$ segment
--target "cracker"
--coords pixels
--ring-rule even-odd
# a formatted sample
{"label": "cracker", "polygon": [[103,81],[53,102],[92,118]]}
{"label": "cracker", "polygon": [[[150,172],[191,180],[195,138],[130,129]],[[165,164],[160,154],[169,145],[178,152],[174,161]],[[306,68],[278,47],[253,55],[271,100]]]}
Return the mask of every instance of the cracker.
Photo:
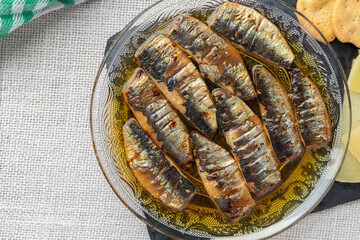
{"label": "cracker", "polygon": [[332,14],[332,23],[335,34],[339,41],[344,42],[349,42],[353,44],[360,49],[360,0],[334,0],[334,6]]}
{"label": "cracker", "polygon": [[[331,42],[335,39],[335,35],[332,24],[331,17],[333,10],[333,0],[298,0],[296,9],[309,19],[319,30],[323,34],[327,41]],[[311,35],[315,37],[318,41],[322,41],[321,37],[313,26],[307,22],[303,17],[298,16],[299,21],[302,26],[309,31]]]}

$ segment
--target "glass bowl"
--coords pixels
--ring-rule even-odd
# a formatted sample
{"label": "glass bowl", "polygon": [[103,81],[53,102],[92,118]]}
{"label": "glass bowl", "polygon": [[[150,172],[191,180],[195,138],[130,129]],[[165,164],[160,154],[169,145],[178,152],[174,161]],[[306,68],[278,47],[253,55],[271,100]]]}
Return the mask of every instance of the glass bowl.
{"label": "glass bowl", "polygon": [[[236,2],[252,7],[264,15],[279,27],[296,55],[295,65],[310,75],[320,88],[328,108],[332,126],[332,141],[326,147],[306,152],[300,162],[285,166],[281,169],[284,182],[276,191],[258,201],[256,207],[249,217],[239,222],[233,223],[228,222],[219,215],[206,195],[200,183],[195,181],[199,188],[195,198],[184,211],[178,212],[166,208],[141,187],[127,164],[123,143],[122,127],[131,114],[122,96],[122,86],[132,74],[138,63],[134,55],[139,46],[155,32],[164,30],[173,19],[180,14],[186,13],[204,20],[214,8],[226,1],[222,0],[163,0],[145,10],[129,23],[113,43],[106,55],[99,69],[94,86],[91,105],[91,125],[93,145],[101,168],[107,180],[121,201],[138,217],[151,227],[167,235],[175,238],[198,239],[254,239],[265,238],[276,234],[293,225],[313,210],[325,195],[333,183],[342,164],[349,140],[351,121],[351,109],[345,75],[333,50],[323,37],[309,21],[294,9],[280,1],[270,0],[237,0]],[[275,74],[285,86],[289,86],[288,75],[284,69],[270,66]],[[249,67],[257,63],[252,56],[243,54],[245,64]],[[307,26],[305,30],[298,21]],[[309,33],[313,33],[316,39]]]}

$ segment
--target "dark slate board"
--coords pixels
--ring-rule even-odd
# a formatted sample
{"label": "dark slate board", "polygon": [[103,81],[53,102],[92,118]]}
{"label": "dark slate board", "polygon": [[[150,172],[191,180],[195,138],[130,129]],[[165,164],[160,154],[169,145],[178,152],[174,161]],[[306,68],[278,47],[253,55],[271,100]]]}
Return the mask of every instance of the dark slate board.
{"label": "dark slate board", "polygon": [[[313,212],[321,211],[341,204],[360,199],[360,183],[345,183],[335,182],[334,184],[326,196],[321,202],[314,210]],[[344,69],[346,76],[348,77],[350,72],[353,59],[357,57],[358,53],[357,49],[354,45],[347,43],[342,43],[335,39],[331,44],[337,55]],[[151,240],[172,240],[172,238],[166,236],[149,227],[148,226],[148,230]],[[105,50],[105,53],[109,48],[120,32],[119,32],[114,35],[108,39]],[[296,7],[296,0],[284,0],[285,2],[294,7]],[[156,221],[149,216],[147,216],[150,223],[153,222],[156,226]],[[196,238],[184,235],[183,239],[191,239],[195,240]],[[175,230],[168,229],[169,233],[170,232]]]}

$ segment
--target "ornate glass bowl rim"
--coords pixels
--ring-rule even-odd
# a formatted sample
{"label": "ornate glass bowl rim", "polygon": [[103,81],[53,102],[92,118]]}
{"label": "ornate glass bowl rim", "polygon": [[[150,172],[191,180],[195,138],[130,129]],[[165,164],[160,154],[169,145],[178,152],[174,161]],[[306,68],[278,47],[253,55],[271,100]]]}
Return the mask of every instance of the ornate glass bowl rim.
{"label": "ornate glass bowl rim", "polygon": [[[311,208],[310,208],[291,223],[286,226],[263,237],[268,238],[276,235],[283,232],[297,223],[314,210],[314,209],[322,200],[326,195],[332,186],[340,170],[341,166],[344,161],[347,150],[349,144],[352,120],[351,102],[350,101],[349,91],[346,79],[346,76],[338,58],[335,52],[329,43],[315,25],[306,17],[301,13],[291,6],[282,0],[275,0],[281,5],[282,5],[297,15],[301,16],[304,20],[314,28],[321,37],[323,42],[332,54],[334,59],[340,70],[339,77],[344,85],[345,90],[344,95],[346,93],[349,106],[349,133],[346,140],[346,144],[344,149],[344,153],[342,157],[340,166],[337,170],[335,176],[331,180],[327,188],[322,194],[320,198],[315,202]],[[94,97],[99,79],[106,62],[109,56],[117,42],[126,31],[133,26],[134,23],[145,13],[151,9],[162,3],[171,0],[159,0],[159,1],[151,5],[138,14],[135,18],[130,21],[116,37],[107,51],[104,56],[101,63],[97,73],[93,87],[91,99],[90,112],[90,124],[91,134],[93,146],[97,160],[102,171],[107,181],[114,192],[126,207],[137,217],[147,225],[159,232],[170,237],[174,237],[155,226],[147,221],[141,216],[132,209],[126,203],[116,191],[112,185],[107,175],[102,166],[98,153],[97,147],[95,142],[94,125],[94,120],[92,115],[94,110]]]}

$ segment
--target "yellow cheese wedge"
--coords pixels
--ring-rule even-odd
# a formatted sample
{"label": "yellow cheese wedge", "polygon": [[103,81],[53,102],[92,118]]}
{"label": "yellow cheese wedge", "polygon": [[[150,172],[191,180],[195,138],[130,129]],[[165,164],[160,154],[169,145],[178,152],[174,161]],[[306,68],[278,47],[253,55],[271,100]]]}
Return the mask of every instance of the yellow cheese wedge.
{"label": "yellow cheese wedge", "polygon": [[349,150],[354,157],[358,160],[360,161],[360,127],[359,127],[355,129],[351,132],[351,133],[349,145]]}
{"label": "yellow cheese wedge", "polygon": [[[352,113],[352,130],[354,130],[360,127],[360,93],[355,92],[351,91],[350,92],[351,103]],[[360,78],[359,81],[360,83]],[[359,145],[360,147],[360,142]]]}
{"label": "yellow cheese wedge", "polygon": [[[360,182],[360,156],[355,157],[353,152],[358,152],[357,148],[360,148],[359,134],[360,124],[360,93],[354,91],[354,84],[349,85],[352,113],[352,131],[349,145],[349,149],[346,155],[344,162],[338,175],[336,180],[342,182],[348,182],[353,183]],[[354,71],[354,70],[358,64],[358,69],[360,69],[359,61],[360,57],[358,57],[356,62],[354,62],[353,67],[351,71],[351,78],[348,79],[355,79],[357,74],[360,77],[360,71]],[[341,139],[345,145],[347,138],[346,131]],[[345,103],[344,106],[344,113],[348,113],[349,110]],[[344,124],[344,129],[348,129],[348,125]],[[357,83],[360,84],[360,79],[359,77]],[[353,84],[357,81],[352,80]]]}
{"label": "yellow cheese wedge", "polygon": [[359,54],[357,58],[353,61],[351,70],[348,81],[348,85],[350,90],[355,92],[360,93],[360,51],[359,49]]}
{"label": "yellow cheese wedge", "polygon": [[360,182],[360,162],[348,151],[345,158],[344,162],[340,171],[336,179],[336,181],[343,182],[355,183]]}

